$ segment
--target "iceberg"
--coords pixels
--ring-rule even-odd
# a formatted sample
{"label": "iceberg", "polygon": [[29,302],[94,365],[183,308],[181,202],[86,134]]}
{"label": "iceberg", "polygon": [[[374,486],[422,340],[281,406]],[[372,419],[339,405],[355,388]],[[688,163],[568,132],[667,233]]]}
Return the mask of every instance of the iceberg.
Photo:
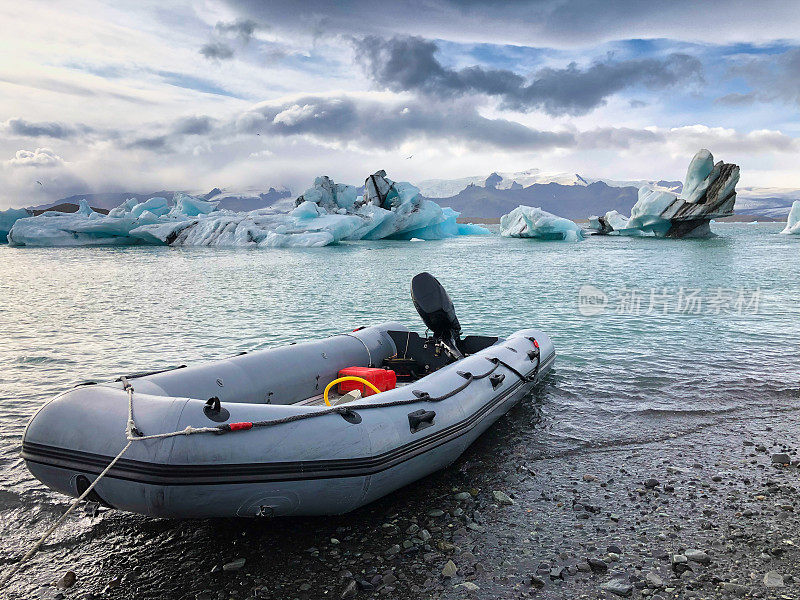
{"label": "iceberg", "polygon": [[6,243],[8,234],[14,224],[17,220],[31,216],[31,214],[25,209],[17,209],[11,208],[0,212],[0,243]]}
{"label": "iceberg", "polygon": [[617,211],[614,210],[606,212],[604,216],[589,216],[589,227],[597,235],[610,235],[614,234],[618,235],[635,236],[643,235],[640,230],[629,228],[629,219]]}
{"label": "iceberg", "polygon": [[[621,235],[639,235],[647,233],[660,237],[682,238],[687,237],[711,237],[715,235],[710,229],[710,222],[714,219],[732,215],[736,199],[735,187],[739,180],[740,170],[737,165],[720,161],[715,163],[710,151],[701,148],[695,155],[690,163],[680,196],[662,187],[645,185],[639,188],[637,201],[632,208],[630,218],[625,223],[623,216],[611,211],[604,217],[590,217],[590,227],[603,234],[617,232]],[[617,220],[617,225],[612,225],[610,220]]]}
{"label": "iceberg", "polygon": [[584,230],[573,221],[554,215],[539,208],[521,205],[501,217],[501,237],[532,238],[550,240],[579,241],[585,237]]}
{"label": "iceberg", "polygon": [[780,233],[785,234],[789,234],[800,235],[800,199],[793,202],[788,218],[786,226]]}
{"label": "iceberg", "polygon": [[94,212],[84,200],[76,213],[45,212],[35,218],[26,214],[12,223],[8,235],[9,244],[20,246],[59,246],[148,244],[182,246],[289,247],[319,247],[347,240],[407,239],[440,239],[462,235],[489,234],[488,230],[480,226],[457,224],[458,213],[421,197],[417,188],[406,182],[394,182],[381,170],[368,178],[361,199],[355,186],[336,183],[326,176],[316,178],[313,186],[296,199],[293,210],[284,212],[272,207],[245,212],[218,209],[218,203],[177,192],[171,202],[161,196],[141,202],[129,198],[106,215]]}

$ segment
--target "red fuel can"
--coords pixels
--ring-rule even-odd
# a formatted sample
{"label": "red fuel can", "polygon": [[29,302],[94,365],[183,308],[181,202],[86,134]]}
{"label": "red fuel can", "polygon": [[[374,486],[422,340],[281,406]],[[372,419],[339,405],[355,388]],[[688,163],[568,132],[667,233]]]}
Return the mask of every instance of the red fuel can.
{"label": "red fuel can", "polygon": [[[377,387],[380,391],[386,391],[395,388],[397,379],[394,371],[389,369],[365,367],[350,367],[339,370],[338,377],[352,376],[359,377],[368,381]],[[362,396],[366,397],[375,394],[374,390],[359,382],[351,380],[342,382],[338,384],[338,392],[342,395],[354,390],[361,390]]]}

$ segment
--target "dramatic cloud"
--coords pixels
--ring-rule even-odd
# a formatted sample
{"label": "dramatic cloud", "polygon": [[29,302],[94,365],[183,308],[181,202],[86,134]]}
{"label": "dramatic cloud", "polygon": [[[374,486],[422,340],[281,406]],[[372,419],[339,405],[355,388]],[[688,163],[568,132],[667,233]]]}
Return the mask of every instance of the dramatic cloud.
{"label": "dramatic cloud", "polygon": [[778,101],[800,105],[800,48],[793,48],[779,54],[774,54],[752,57],[737,57],[737,63],[730,68],[729,75],[742,78],[755,90],[745,93],[734,93],[728,94],[718,99],[719,103],[734,106],[748,105],[757,102],[767,102]]}
{"label": "dramatic cloud", "polygon": [[800,25],[800,14],[795,3],[787,0],[763,0],[759,2],[740,0],[645,2],[638,0],[531,0],[527,1],[419,0],[306,0],[299,16],[295,0],[225,0],[241,18],[253,18],[290,31],[297,35],[312,35],[320,29],[320,21],[325,31],[357,35],[371,34],[387,37],[400,33],[471,43],[475,42],[567,48],[582,48],[611,40],[668,38],[693,41],[704,40],[716,43],[736,42],[746,40],[795,39]]}
{"label": "dramatic cloud", "polygon": [[347,97],[322,97],[310,96],[288,103],[265,103],[241,116],[237,121],[237,130],[243,132],[282,136],[301,135],[310,136],[322,142],[342,144],[367,144],[385,149],[394,148],[411,139],[447,140],[465,143],[472,146],[514,149],[535,149],[574,145],[574,137],[571,133],[536,130],[510,120],[484,118],[469,103],[440,105],[429,102],[388,103]]}
{"label": "dramatic cloud", "polygon": [[228,44],[221,42],[209,42],[202,46],[199,53],[208,59],[215,60],[228,60],[234,57],[234,51]]}
{"label": "dramatic cloud", "polygon": [[24,150],[18,150],[13,158],[5,163],[8,166],[13,168],[24,167],[55,167],[63,164],[64,160],[52,150],[47,148],[38,148],[34,151]]}
{"label": "dramatic cloud", "polygon": [[245,45],[251,40],[255,32],[260,29],[265,29],[266,27],[250,19],[242,19],[231,22],[218,22],[215,27],[218,32],[224,35],[237,35]]}
{"label": "dramatic cloud", "polygon": [[179,119],[173,126],[173,132],[180,135],[204,135],[210,133],[214,126],[215,120],[207,116],[193,116]]}
{"label": "dramatic cloud", "polygon": [[662,59],[652,58],[615,61],[598,61],[583,69],[573,62],[564,69],[549,68],[540,69],[529,82],[514,71],[473,66],[457,70],[446,67],[435,57],[438,47],[434,42],[418,37],[395,37],[390,39],[368,36],[354,41],[357,59],[362,65],[367,75],[381,87],[395,91],[415,91],[439,97],[457,96],[467,94],[483,94],[499,97],[505,108],[524,111],[541,109],[553,115],[584,114],[605,103],[608,97],[628,87],[643,85],[652,89],[660,89],[682,82],[702,79],[702,66],[699,60],[686,54],[673,53]]}
{"label": "dramatic cloud", "polygon": [[[241,46],[247,46],[253,38],[256,31],[266,29],[267,27],[251,19],[241,19],[229,22],[217,22],[214,29],[219,36],[230,39],[232,36],[239,40]],[[233,58],[235,54],[234,48],[226,41],[217,40],[209,42],[202,46],[199,53],[211,60],[228,60]],[[270,53],[271,55],[279,50],[272,49]]]}
{"label": "dramatic cloud", "polygon": [[161,152],[169,150],[169,137],[166,135],[155,135],[157,136],[141,137],[133,140],[122,145],[125,149],[136,150],[146,150],[156,152]]}
{"label": "dramatic cloud", "polygon": [[56,122],[30,122],[20,118],[12,118],[0,125],[7,135],[26,137],[48,137],[56,139],[66,139],[71,138],[77,135],[79,130],[84,131],[90,130],[84,126],[79,126],[75,127]]}

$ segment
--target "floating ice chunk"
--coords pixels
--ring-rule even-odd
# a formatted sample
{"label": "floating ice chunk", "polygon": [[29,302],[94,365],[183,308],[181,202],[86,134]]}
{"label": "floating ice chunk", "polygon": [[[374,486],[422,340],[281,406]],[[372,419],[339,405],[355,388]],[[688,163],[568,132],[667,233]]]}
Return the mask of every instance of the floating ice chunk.
{"label": "floating ice chunk", "polygon": [[318,177],[313,186],[297,199],[295,208],[289,212],[278,212],[272,208],[248,212],[218,211],[216,203],[179,193],[175,194],[173,207],[165,198],[157,197],[138,204],[135,199],[127,200],[106,215],[94,212],[83,202],[78,213],[23,218],[15,222],[9,233],[9,242],[18,245],[39,245],[152,244],[214,246],[322,246],[345,240],[399,238],[437,239],[464,234],[489,233],[483,227],[457,224],[457,212],[420,197],[418,188],[405,182],[394,183],[381,171],[370,177],[374,190],[383,189],[383,195],[370,198],[368,193],[359,201],[356,187],[335,183],[327,177]]}
{"label": "floating ice chunk", "polygon": [[128,234],[131,228],[132,219],[111,219],[96,212],[89,216],[77,213],[45,212],[38,216],[20,219],[16,221],[8,235],[9,244],[17,246],[78,246],[130,244],[132,241]]}
{"label": "floating ice chunk", "polygon": [[487,229],[478,225],[468,224],[458,224],[457,219],[460,214],[451,208],[446,207],[441,209],[441,215],[434,221],[420,228],[404,231],[393,235],[392,239],[399,239],[410,240],[414,238],[425,240],[433,240],[459,236],[460,235],[484,235],[492,233]]}
{"label": "floating ice chunk", "polygon": [[681,196],[687,203],[696,203],[704,194],[713,178],[709,177],[714,169],[714,160],[712,154],[706,149],[700,149],[693,158],[689,165]]}
{"label": "floating ice chunk", "polygon": [[789,215],[788,215],[786,227],[780,232],[783,234],[791,234],[800,235],[800,200],[798,200],[793,202]]}
{"label": "floating ice chunk", "polygon": [[708,150],[702,149],[694,157],[689,166],[681,198],[665,190],[646,186],[640,187],[638,200],[632,209],[628,227],[650,232],[660,237],[704,237],[713,236],[709,224],[711,219],[732,215],[736,197],[735,187],[739,180],[739,166],[723,162],[713,163],[713,157]]}
{"label": "floating ice chunk", "polygon": [[319,247],[326,246],[334,242],[334,236],[328,232],[314,232],[298,233],[289,235],[272,232],[258,245],[262,247]]}
{"label": "floating ice chunk", "polygon": [[581,227],[572,221],[544,211],[540,208],[520,205],[509,213],[501,217],[501,236],[507,237],[530,238],[549,240],[580,241],[585,235]]}
{"label": "floating ice chunk", "polygon": [[146,201],[135,205],[131,210],[131,214],[135,217],[140,216],[143,212],[148,211],[158,216],[164,215],[168,213],[170,209],[167,199],[162,197],[155,197],[149,199]]}
{"label": "floating ice chunk", "polygon": [[30,213],[25,209],[17,209],[11,208],[0,212],[0,243],[6,243],[8,234],[17,220],[29,217]]}
{"label": "floating ice chunk", "polygon": [[76,214],[84,216],[89,216],[95,212],[91,208],[88,203],[84,198],[79,201],[79,206]]}
{"label": "floating ice chunk", "polygon": [[208,214],[216,210],[219,202],[212,202],[200,199],[181,192],[176,192],[173,199],[175,204],[170,213],[175,216],[186,216],[190,217]]}
{"label": "floating ice chunk", "polygon": [[133,208],[138,204],[137,198],[131,198],[126,200],[120,205],[109,211],[108,216],[111,217],[119,217],[127,213],[130,213]]}
{"label": "floating ice chunk", "polygon": [[663,216],[667,209],[677,202],[677,195],[669,191],[656,189],[644,184],[638,191],[638,199],[631,211],[631,217],[628,221],[627,228],[632,229],[637,229],[644,232],[650,232],[662,237],[666,235],[672,225],[671,221]]}
{"label": "floating ice chunk", "polygon": [[311,202],[320,206],[329,212],[337,212],[343,208],[345,212],[352,209],[358,198],[358,194],[357,190],[354,186],[343,184],[337,184],[327,176],[322,176],[315,179],[313,187],[308,189],[299,197],[295,201],[296,207],[305,202]]}
{"label": "floating ice chunk", "polygon": [[607,212],[604,216],[593,216],[589,217],[589,228],[602,235],[614,235],[612,234],[631,236],[637,236],[642,235],[642,231],[637,229],[629,228],[629,219],[624,216],[615,210]]}

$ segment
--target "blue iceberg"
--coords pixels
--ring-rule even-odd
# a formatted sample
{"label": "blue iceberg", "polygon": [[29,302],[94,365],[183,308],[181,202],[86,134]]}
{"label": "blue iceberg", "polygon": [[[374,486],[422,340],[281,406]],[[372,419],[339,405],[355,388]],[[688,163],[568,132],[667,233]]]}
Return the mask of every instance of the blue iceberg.
{"label": "blue iceberg", "polygon": [[786,226],[780,233],[785,234],[789,234],[800,235],[800,199],[793,202],[788,218]]}
{"label": "blue iceberg", "polygon": [[488,230],[479,226],[457,224],[458,213],[421,197],[418,189],[409,183],[391,181],[382,170],[368,177],[362,198],[354,186],[336,183],[324,176],[316,178],[313,185],[296,200],[294,209],[288,212],[267,208],[246,212],[218,210],[218,203],[176,192],[171,203],[164,197],[153,197],[144,202],[129,199],[105,215],[94,212],[84,200],[76,213],[46,212],[34,217],[15,218],[9,229],[8,242],[17,246],[71,246],[148,244],[182,246],[291,247],[309,247],[324,246],[346,240],[408,239],[437,239],[472,234],[489,234]]}
{"label": "blue iceberg", "polygon": [[8,234],[16,221],[22,218],[26,218],[30,216],[30,213],[25,209],[16,209],[12,208],[0,212],[0,243],[6,243]]}
{"label": "blue iceberg", "polygon": [[531,207],[522,205],[501,217],[501,237],[531,238],[544,240],[581,241],[585,236],[584,230],[572,221],[552,214],[537,207]]}

